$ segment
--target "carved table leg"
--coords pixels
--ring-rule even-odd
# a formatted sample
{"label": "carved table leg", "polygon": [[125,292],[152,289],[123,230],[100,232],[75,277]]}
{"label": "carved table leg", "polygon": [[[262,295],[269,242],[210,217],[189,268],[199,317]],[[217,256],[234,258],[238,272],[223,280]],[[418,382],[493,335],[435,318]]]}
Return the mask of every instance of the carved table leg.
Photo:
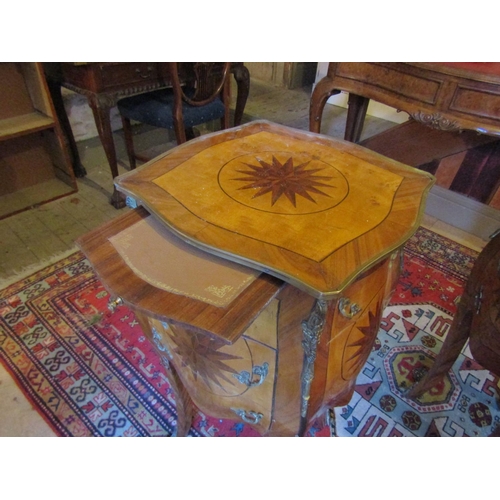
{"label": "carved table leg", "polygon": [[304,436],[307,425],[307,414],[309,402],[311,386],[314,376],[314,365],[316,358],[317,348],[320,336],[324,328],[327,306],[327,302],[323,300],[316,300],[313,308],[307,320],[302,322],[303,338],[302,344],[304,352],[304,357],[301,378],[301,416],[298,436]]}
{"label": "carved table leg", "polygon": [[348,101],[348,111],[346,127],[344,139],[351,142],[357,143],[360,139],[369,102],[369,99],[355,94],[350,93]]}
{"label": "carved table leg", "polygon": [[320,133],[323,110],[328,98],[341,92],[333,87],[333,82],[327,75],[317,83],[311,97],[309,115],[309,129],[311,132]]}
{"label": "carved table leg", "polygon": [[82,163],[81,162],[78,150],[64,104],[61,92],[61,84],[54,80],[47,78],[47,83],[57,116],[68,145],[74,174],[78,178],[84,177],[87,173]]}
{"label": "carved table leg", "polygon": [[237,97],[235,110],[234,117],[234,126],[237,126],[241,124],[244,110],[247,100],[249,94],[250,78],[249,70],[241,63],[236,64],[231,68],[237,85]]}
{"label": "carved table leg", "polygon": [[[105,152],[110,168],[113,179],[118,176],[118,170],[116,154],[113,137],[110,116],[110,111],[115,102],[107,96],[98,96],[94,95],[89,98],[89,104],[92,110],[99,136]],[[126,203],[126,197],[115,189],[111,198],[111,204],[117,209],[125,207]]]}
{"label": "carved table leg", "polygon": [[125,142],[126,147],[129,160],[129,165],[131,170],[134,170],[136,167],[136,157],[135,152],[133,146],[133,134],[130,120],[122,115],[121,117],[122,125]]}

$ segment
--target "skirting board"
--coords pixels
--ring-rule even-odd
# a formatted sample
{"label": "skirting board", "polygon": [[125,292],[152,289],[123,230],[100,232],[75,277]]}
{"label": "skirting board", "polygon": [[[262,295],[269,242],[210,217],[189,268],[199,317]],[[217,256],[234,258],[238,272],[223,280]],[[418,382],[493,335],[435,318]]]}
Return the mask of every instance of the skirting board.
{"label": "skirting board", "polygon": [[426,208],[425,213],[442,221],[476,236],[484,240],[488,240],[492,234],[500,228],[500,211],[492,208],[477,201],[460,194],[453,192],[439,186],[434,186],[431,190],[427,199]]}

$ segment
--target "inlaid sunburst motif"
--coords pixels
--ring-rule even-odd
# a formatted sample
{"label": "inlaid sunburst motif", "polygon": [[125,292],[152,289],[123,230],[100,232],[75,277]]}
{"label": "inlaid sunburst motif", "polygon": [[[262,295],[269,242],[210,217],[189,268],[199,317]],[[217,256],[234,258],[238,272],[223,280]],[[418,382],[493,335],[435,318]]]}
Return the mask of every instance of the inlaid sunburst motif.
{"label": "inlaid sunburst motif", "polygon": [[318,175],[316,174],[324,169],[320,168],[307,169],[310,160],[295,166],[292,156],[282,163],[273,155],[271,163],[255,158],[259,165],[244,163],[249,169],[235,171],[245,175],[234,179],[236,181],[242,181],[246,183],[239,190],[258,189],[252,198],[256,198],[271,192],[271,205],[275,204],[283,194],[296,208],[297,196],[300,196],[316,204],[315,199],[310,195],[314,194],[319,196],[332,197],[319,188],[333,187],[324,181],[332,180],[332,176]]}
{"label": "inlaid sunburst motif", "polygon": [[182,359],[182,364],[191,370],[195,380],[199,377],[205,382],[209,388],[213,384],[222,389],[225,390],[220,381],[221,380],[234,386],[235,377],[227,378],[226,373],[233,375],[239,373],[225,363],[228,361],[242,358],[218,350],[225,345],[222,341],[210,338],[206,335],[201,335],[191,332],[187,335],[182,332],[178,333],[171,327],[171,338],[176,346],[173,350]]}
{"label": "inlaid sunburst motif", "polygon": [[381,312],[380,303],[377,303],[375,312],[368,311],[368,320],[369,324],[365,326],[356,325],[355,332],[360,332],[361,336],[354,335],[354,339],[349,337],[344,355],[344,365],[343,370],[347,370],[350,373],[355,373],[366,361],[372,349],[374,338],[378,331],[378,325],[380,324]]}

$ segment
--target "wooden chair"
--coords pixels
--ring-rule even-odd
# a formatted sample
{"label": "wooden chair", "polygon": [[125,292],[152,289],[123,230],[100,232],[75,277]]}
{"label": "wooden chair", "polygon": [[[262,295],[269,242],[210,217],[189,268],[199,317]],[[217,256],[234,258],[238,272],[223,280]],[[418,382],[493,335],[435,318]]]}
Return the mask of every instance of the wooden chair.
{"label": "wooden chair", "polygon": [[[417,398],[438,383],[452,367],[468,340],[471,353],[475,360],[484,368],[500,377],[500,231],[497,231],[478,257],[471,271],[451,326],[444,343],[431,368],[408,393],[408,397]],[[497,391],[497,403],[500,397]]]}
{"label": "wooden chair", "polygon": [[181,144],[195,136],[193,127],[218,119],[221,119],[221,129],[229,128],[229,116],[230,84],[229,80],[231,63],[174,63],[169,63],[169,71],[172,81],[172,87],[145,93],[121,99],[117,104],[122,120],[126,146],[131,169],[136,168],[136,159],[147,160],[137,155],[134,151],[131,124],[131,120],[175,131],[177,144]]}

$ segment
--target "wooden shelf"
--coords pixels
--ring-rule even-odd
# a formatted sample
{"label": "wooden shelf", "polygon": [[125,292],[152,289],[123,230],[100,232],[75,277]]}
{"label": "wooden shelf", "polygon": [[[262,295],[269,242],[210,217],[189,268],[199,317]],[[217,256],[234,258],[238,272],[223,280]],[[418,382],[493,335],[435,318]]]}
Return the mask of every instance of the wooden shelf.
{"label": "wooden shelf", "polygon": [[50,128],[54,126],[54,120],[51,118],[39,112],[35,112],[1,120],[0,121],[0,141],[9,139],[31,133],[37,132],[44,129]]}
{"label": "wooden shelf", "polygon": [[0,64],[0,219],[57,198],[77,191],[77,186],[66,145],[49,92],[41,63],[9,62]]}

